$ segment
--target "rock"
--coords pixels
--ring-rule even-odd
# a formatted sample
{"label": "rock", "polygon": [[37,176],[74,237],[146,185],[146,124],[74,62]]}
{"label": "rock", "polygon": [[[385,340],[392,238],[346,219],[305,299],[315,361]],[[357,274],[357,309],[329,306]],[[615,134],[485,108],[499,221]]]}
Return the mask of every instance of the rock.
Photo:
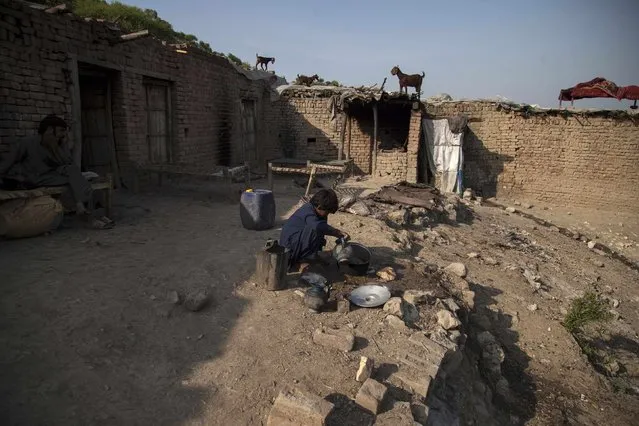
{"label": "rock", "polygon": [[346,314],[350,312],[350,301],[347,299],[341,299],[337,301],[337,312],[342,314]]}
{"label": "rock", "polygon": [[506,212],[511,213],[515,213],[517,212],[516,208],[512,207],[507,207],[505,210]]}
{"label": "rock", "polygon": [[268,426],[291,426],[295,425],[320,426],[325,426],[327,418],[335,406],[330,402],[320,397],[309,392],[305,389],[295,388],[286,388],[280,392],[274,403],[266,424]]}
{"label": "rock", "polygon": [[374,365],[373,359],[367,357],[361,356],[358,370],[356,374],[356,381],[364,383],[371,376]]}
{"label": "rock", "polygon": [[353,349],[355,338],[353,333],[347,330],[343,330],[328,328],[318,328],[313,334],[313,342],[319,345],[336,349],[346,352],[350,351]]}
{"label": "rock", "polygon": [[440,310],[437,314],[437,321],[440,326],[446,330],[457,329],[461,324],[458,318],[455,317],[450,311],[446,310]]}
{"label": "rock", "polygon": [[613,307],[614,308],[618,308],[620,304],[619,300],[612,298],[611,297],[610,301]]}
{"label": "rock", "polygon": [[462,198],[465,200],[473,200],[474,198],[474,193],[472,189],[470,188],[466,188],[468,189],[464,190]]}
{"label": "rock", "polygon": [[538,309],[538,305],[536,304],[531,304],[527,306],[527,309],[532,312],[534,312]]}
{"label": "rock", "polygon": [[423,425],[426,425],[428,420],[429,408],[428,406],[422,403],[418,402],[412,402],[411,405],[411,410],[414,420],[418,422]]}
{"label": "rock", "polygon": [[620,367],[619,363],[615,360],[611,360],[611,361],[604,365],[604,368],[613,376],[617,375],[620,371]]}
{"label": "rock", "polygon": [[521,202],[517,201],[515,201],[512,203],[516,206],[521,206]]}
{"label": "rock", "polygon": [[596,242],[591,240],[591,241],[587,242],[589,243],[587,244],[589,249],[594,249],[597,245],[597,243]]}
{"label": "rock", "polygon": [[599,267],[603,267],[605,266],[604,262],[597,260],[593,260],[592,263],[595,266]]}
{"label": "rock", "polygon": [[457,345],[459,345],[462,338],[462,333],[458,330],[453,330],[451,331],[450,331],[448,336],[451,341]]}
{"label": "rock", "polygon": [[392,297],[384,304],[383,310],[388,313],[402,319],[406,323],[412,323],[416,322],[419,318],[419,312],[416,307],[412,304],[405,301],[399,297]]}
{"label": "rock", "polygon": [[403,320],[398,317],[394,315],[387,315],[384,320],[385,323],[389,326],[395,329],[402,331],[406,331],[409,329],[408,328]]}
{"label": "rock", "polygon": [[402,306],[403,300],[399,297],[392,297],[384,304],[383,311],[401,318],[402,316],[402,309],[401,304]]}
{"label": "rock", "polygon": [[198,311],[204,308],[208,304],[209,300],[209,296],[207,290],[200,290],[189,293],[185,298],[184,303],[184,307],[188,310],[194,312]]}
{"label": "rock", "polygon": [[363,384],[356,395],[355,402],[362,407],[375,414],[377,414],[380,406],[386,394],[387,390],[386,386],[373,379],[369,378]]}
{"label": "rock", "polygon": [[533,208],[533,205],[528,203],[524,203],[523,202],[522,207],[526,209],[530,209]]}
{"label": "rock", "polygon": [[484,257],[482,258],[484,262],[484,263],[490,266],[495,266],[499,264],[499,262],[495,259],[491,257]]}
{"label": "rock", "polygon": [[388,213],[387,216],[388,219],[398,225],[402,226],[410,224],[411,220],[410,216],[410,211],[406,209],[402,209],[400,210],[396,210]]}
{"label": "rock", "polygon": [[434,291],[414,290],[406,290],[403,295],[403,299],[408,303],[415,305],[421,304],[428,303],[433,300],[434,296]]}
{"label": "rock", "polygon": [[341,197],[339,200],[339,209],[343,211],[352,205],[357,201],[357,197],[353,195],[348,195]]}
{"label": "rock", "polygon": [[471,290],[463,290],[462,293],[462,299],[466,305],[467,305],[470,310],[473,310],[475,305],[475,292]]}
{"label": "rock", "polygon": [[167,296],[167,300],[171,303],[177,305],[181,303],[182,299],[180,295],[177,291],[169,291]]}
{"label": "rock", "polygon": [[369,208],[366,204],[361,201],[357,201],[345,210],[349,213],[360,216],[367,216],[371,214],[371,212]]}
{"label": "rock", "polygon": [[476,252],[472,252],[467,254],[467,257],[472,259],[473,258],[478,258],[480,256],[479,253]]}
{"label": "rock", "polygon": [[413,219],[419,218],[427,215],[428,211],[426,208],[420,207],[413,207],[411,210],[411,212]]}
{"label": "rock", "polygon": [[501,377],[501,363],[505,360],[505,355],[503,350],[493,335],[489,331],[485,331],[477,335],[477,340],[482,350],[482,357],[481,362],[482,366],[492,380],[499,380]]}
{"label": "rock", "polygon": [[457,276],[463,278],[465,278],[467,274],[467,267],[462,263],[451,263],[450,265],[445,268],[444,269],[445,272],[456,275]]}
{"label": "rock", "polygon": [[392,409],[385,412],[377,416],[375,420],[375,426],[414,426],[415,422],[412,414],[410,402],[395,402]]}
{"label": "rock", "polygon": [[379,278],[386,282],[395,280],[397,276],[397,275],[393,268],[389,266],[387,266],[377,271],[376,274]]}
{"label": "rock", "polygon": [[460,311],[461,307],[457,304],[453,298],[447,298],[445,299],[439,299],[437,304],[435,305],[442,308],[442,306],[446,309],[455,314]]}

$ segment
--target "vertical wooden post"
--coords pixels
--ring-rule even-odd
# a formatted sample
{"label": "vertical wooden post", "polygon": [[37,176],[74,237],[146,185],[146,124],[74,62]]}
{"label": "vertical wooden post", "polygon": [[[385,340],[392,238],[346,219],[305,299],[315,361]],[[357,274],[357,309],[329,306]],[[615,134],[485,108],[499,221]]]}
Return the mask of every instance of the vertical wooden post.
{"label": "vertical wooden post", "polygon": [[350,160],[351,145],[352,133],[352,119],[350,115],[347,115],[348,121],[348,148],[346,151],[346,160]]}
{"label": "vertical wooden post", "polygon": [[316,166],[312,166],[308,182],[307,187],[305,192],[305,196],[306,198],[309,194],[311,189],[312,189],[315,179],[316,170]]}
{"label": "vertical wooden post", "polygon": [[109,138],[109,142],[111,159],[111,169],[113,180],[113,188],[119,188],[121,180],[120,179],[119,167],[117,159],[117,149],[114,135],[112,117],[112,91],[111,87],[112,85],[111,78],[109,75],[107,82],[106,106],[107,126],[107,130]]}
{"label": "vertical wooden post", "polygon": [[378,131],[378,112],[377,105],[375,102],[373,105],[373,118],[374,122],[373,135],[373,139],[372,162],[372,175],[375,176],[376,170],[377,151],[378,145],[377,135]]}
{"label": "vertical wooden post", "polygon": [[342,160],[344,151],[344,145],[346,129],[347,121],[347,114],[344,112],[343,111],[341,115],[342,121],[342,123],[340,137],[340,142],[338,152],[338,160]]}
{"label": "vertical wooden post", "polygon": [[271,191],[273,190],[273,179],[272,162],[268,162],[267,168],[267,172],[268,186]]}
{"label": "vertical wooden post", "polygon": [[81,105],[81,100],[79,74],[77,57],[74,55],[69,58],[67,63],[69,68],[71,79],[71,90],[72,112],[72,124],[71,128],[73,139],[73,157],[75,164],[79,167],[81,167],[82,152],[82,138]]}

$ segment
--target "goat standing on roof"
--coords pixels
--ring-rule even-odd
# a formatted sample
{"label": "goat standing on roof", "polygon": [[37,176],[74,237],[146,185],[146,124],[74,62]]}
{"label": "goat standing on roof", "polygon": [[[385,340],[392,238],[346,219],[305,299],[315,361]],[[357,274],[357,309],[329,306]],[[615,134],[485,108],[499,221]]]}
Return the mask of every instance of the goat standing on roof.
{"label": "goat standing on roof", "polygon": [[255,69],[257,70],[259,65],[263,71],[264,70],[268,71],[268,65],[269,63],[273,63],[274,65],[275,59],[274,57],[267,57],[259,56],[256,52],[256,62]]}
{"label": "goat standing on roof", "polygon": [[401,94],[403,88],[405,89],[405,93],[408,94],[408,87],[414,87],[419,98],[421,91],[421,87],[425,73],[419,74],[414,74],[410,75],[402,73],[402,72],[398,66],[394,66],[391,71],[391,75],[397,75],[399,81],[400,91]]}
{"label": "goat standing on roof", "polygon": [[319,78],[317,74],[315,74],[309,77],[310,76],[300,75],[298,73],[297,78],[297,83],[301,85],[305,85],[309,87],[312,85],[314,81],[319,80]]}

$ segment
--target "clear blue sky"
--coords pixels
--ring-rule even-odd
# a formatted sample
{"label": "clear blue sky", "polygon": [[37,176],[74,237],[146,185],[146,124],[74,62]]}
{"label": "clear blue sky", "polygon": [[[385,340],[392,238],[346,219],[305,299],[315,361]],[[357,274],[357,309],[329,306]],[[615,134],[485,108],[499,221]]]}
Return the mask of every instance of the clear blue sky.
{"label": "clear blue sky", "polygon": [[[262,0],[181,0],[123,0],[128,4],[154,9],[177,30],[193,34],[210,44],[214,50],[233,53],[249,63],[254,63],[256,53],[276,57],[274,69],[290,81],[298,74],[317,74],[327,80],[337,80],[348,85],[380,83],[388,76],[387,88],[397,90],[397,79],[389,74],[393,65],[399,65],[405,73],[427,72],[423,87],[425,96],[445,92],[456,98],[474,98],[504,96],[514,101],[556,107],[559,90],[598,76],[606,77],[620,85],[639,84],[639,0],[509,0],[403,0],[399,1],[321,0],[310,1]],[[576,102],[574,106],[626,108],[629,102],[585,100]]]}

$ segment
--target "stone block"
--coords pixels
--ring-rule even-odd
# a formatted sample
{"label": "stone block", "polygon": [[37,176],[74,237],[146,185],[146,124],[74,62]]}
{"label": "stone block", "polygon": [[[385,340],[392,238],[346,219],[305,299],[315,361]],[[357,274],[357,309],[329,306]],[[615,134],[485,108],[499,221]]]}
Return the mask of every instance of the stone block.
{"label": "stone block", "polygon": [[325,426],[327,418],[333,409],[334,405],[320,397],[311,393],[300,387],[286,388],[280,392],[274,403],[267,421],[267,426]]}
{"label": "stone block", "polygon": [[343,330],[328,328],[321,328],[314,331],[313,336],[313,342],[321,346],[333,348],[346,352],[352,351],[354,345],[355,337],[353,333],[347,330]]}
{"label": "stone block", "polygon": [[364,383],[368,378],[369,379],[372,373],[374,366],[374,360],[370,358],[362,356],[360,359],[359,367],[356,376],[356,381]]}
{"label": "stone block", "polygon": [[368,410],[374,414],[377,414],[380,406],[387,392],[387,387],[383,384],[373,379],[369,378],[363,384],[356,395],[355,402],[362,407]]}

